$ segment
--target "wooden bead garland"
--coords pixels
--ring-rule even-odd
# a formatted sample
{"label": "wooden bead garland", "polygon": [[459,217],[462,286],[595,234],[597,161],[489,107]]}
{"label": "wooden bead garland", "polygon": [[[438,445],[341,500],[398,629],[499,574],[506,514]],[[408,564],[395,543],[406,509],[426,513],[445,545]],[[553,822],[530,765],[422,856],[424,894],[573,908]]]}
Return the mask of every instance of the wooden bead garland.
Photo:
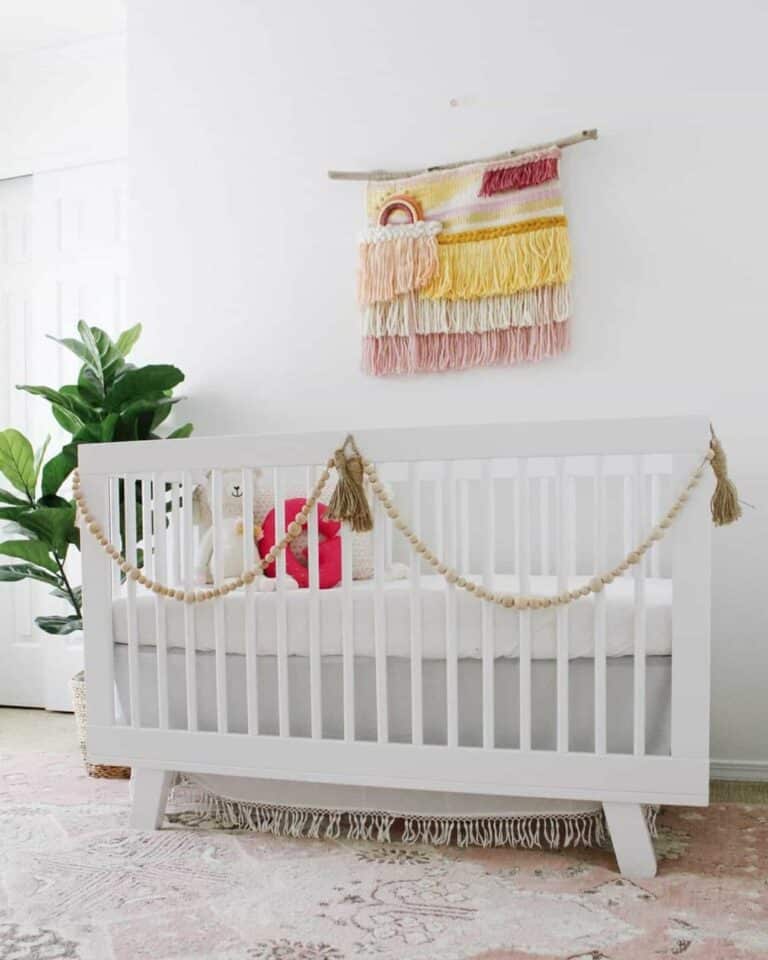
{"label": "wooden bead garland", "polygon": [[[642,560],[643,556],[654,544],[662,539],[704,475],[706,462],[714,460],[715,452],[710,449],[670,508],[644,541],[629,552],[625,558],[611,570],[593,577],[581,586],[551,597],[542,597],[492,592],[482,585],[467,579],[439,559],[402,518],[398,509],[390,499],[373,463],[363,458],[363,471],[373,491],[397,529],[411,545],[415,553],[428,563],[451,584],[477,598],[510,609],[527,610],[567,604],[601,590]],[[80,486],[79,470],[73,473],[73,495],[80,517],[87,529],[126,576],[160,596],[186,603],[198,603],[218,598],[253,582],[300,534],[312,510],[319,500],[336,462],[330,458],[305,504],[288,525],[285,535],[255,566],[242,572],[235,580],[206,590],[192,591],[171,588],[147,579],[142,570],[127,561],[105,535],[102,527],[89,511]]]}

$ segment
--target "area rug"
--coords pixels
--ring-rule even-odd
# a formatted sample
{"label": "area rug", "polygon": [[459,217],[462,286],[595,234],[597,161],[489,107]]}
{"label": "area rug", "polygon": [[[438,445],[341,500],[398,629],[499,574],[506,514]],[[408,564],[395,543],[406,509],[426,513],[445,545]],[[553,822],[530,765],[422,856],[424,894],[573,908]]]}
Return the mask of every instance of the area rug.
{"label": "area rug", "polygon": [[197,811],[175,809],[161,832],[141,833],[127,828],[128,784],[87,779],[76,756],[36,754],[0,755],[0,960],[339,960],[368,957],[383,960],[641,960],[683,957],[687,960],[755,960],[768,956],[768,805],[721,803],[706,809],[667,809],[661,813],[657,843],[660,865],[657,879],[635,883],[618,877],[610,850],[580,849],[560,852],[415,846],[358,841],[297,840],[218,829]]}

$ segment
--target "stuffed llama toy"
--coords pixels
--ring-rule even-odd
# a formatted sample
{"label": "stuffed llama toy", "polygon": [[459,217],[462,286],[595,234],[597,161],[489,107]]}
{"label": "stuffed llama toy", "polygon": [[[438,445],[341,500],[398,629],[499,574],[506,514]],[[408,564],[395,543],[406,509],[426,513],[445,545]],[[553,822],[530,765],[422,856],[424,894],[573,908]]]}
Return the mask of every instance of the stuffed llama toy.
{"label": "stuffed llama toy", "polygon": [[[243,491],[241,471],[222,471],[222,521],[221,542],[222,550],[221,567],[223,579],[238,577],[243,570],[243,536],[251,534],[257,542],[262,536],[261,527],[254,519],[251,531],[245,531],[242,516],[242,503]],[[214,554],[212,511],[210,500],[210,474],[207,474],[204,482],[197,485],[194,492],[193,503],[194,522],[203,529],[197,552],[195,578],[198,583],[212,583],[217,561]],[[256,581],[257,589],[264,591],[275,590],[275,580],[261,575]],[[261,471],[253,470],[254,504],[260,499],[257,493]],[[285,587],[289,589],[297,588],[297,584],[293,577],[285,576]],[[258,511],[254,505],[254,515]]]}
{"label": "stuffed llama toy", "polygon": [[[240,470],[224,470],[222,474],[223,487],[222,506],[223,528],[222,534],[223,560],[223,576],[227,578],[239,576],[243,568],[242,475]],[[197,554],[196,579],[199,583],[213,583],[213,536],[210,500],[210,474],[206,474],[206,479],[195,487],[193,506],[194,521],[203,531]],[[371,579],[373,575],[373,542],[371,533],[353,533],[351,538],[352,548],[352,575],[355,580]],[[261,470],[253,469],[253,515],[255,540],[260,539],[262,523],[274,504],[273,492],[270,486],[260,484]],[[384,579],[391,580],[402,579],[408,576],[408,566],[394,561],[387,569]],[[275,580],[262,575],[257,582],[259,590],[268,591],[275,589]],[[298,556],[307,545],[306,529],[293,543],[292,548]],[[284,583],[288,590],[299,585],[287,574]],[[326,488],[325,495],[330,497],[333,487],[332,483]]]}

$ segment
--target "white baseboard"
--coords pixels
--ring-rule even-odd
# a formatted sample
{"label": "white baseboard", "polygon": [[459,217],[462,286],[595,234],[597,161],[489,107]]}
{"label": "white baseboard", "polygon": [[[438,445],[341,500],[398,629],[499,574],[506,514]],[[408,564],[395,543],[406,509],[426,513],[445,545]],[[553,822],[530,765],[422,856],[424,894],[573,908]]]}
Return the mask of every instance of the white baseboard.
{"label": "white baseboard", "polygon": [[768,782],[768,761],[746,761],[712,760],[710,764],[710,779],[715,780]]}

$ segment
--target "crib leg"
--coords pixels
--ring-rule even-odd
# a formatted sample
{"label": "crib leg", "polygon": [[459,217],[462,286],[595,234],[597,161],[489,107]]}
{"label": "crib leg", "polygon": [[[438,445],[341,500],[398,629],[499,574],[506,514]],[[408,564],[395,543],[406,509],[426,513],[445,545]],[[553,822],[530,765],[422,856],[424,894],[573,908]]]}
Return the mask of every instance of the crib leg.
{"label": "crib leg", "polygon": [[172,771],[160,770],[140,767],[132,769],[131,788],[132,803],[129,824],[132,828],[143,830],[158,830],[163,822],[168,795],[174,776]]}
{"label": "crib leg", "polygon": [[657,867],[655,854],[650,833],[643,809],[640,804],[624,803],[604,803],[603,807],[617,862],[622,875],[631,878],[650,878],[656,875]]}

